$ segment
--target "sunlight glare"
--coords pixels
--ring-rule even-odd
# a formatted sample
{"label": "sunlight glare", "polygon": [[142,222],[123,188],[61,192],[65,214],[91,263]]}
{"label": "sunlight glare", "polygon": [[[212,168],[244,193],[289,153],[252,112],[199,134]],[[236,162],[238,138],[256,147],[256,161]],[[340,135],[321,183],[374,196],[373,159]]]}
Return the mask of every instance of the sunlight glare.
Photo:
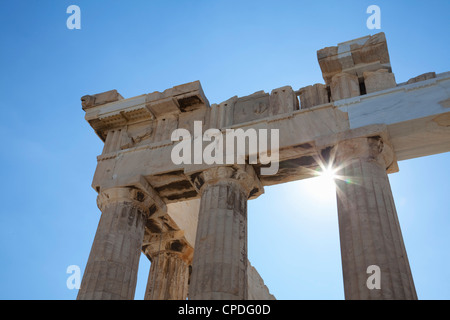
{"label": "sunlight glare", "polygon": [[315,198],[323,202],[335,201],[336,186],[335,184],[336,174],[336,170],[330,166],[326,167],[324,165],[320,170],[316,172],[316,177],[307,180],[307,189],[310,194]]}

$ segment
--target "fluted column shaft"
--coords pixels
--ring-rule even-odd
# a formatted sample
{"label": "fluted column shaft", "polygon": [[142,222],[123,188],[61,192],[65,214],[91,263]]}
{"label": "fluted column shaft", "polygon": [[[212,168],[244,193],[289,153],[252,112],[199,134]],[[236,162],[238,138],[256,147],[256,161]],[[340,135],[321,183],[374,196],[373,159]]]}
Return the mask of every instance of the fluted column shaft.
{"label": "fluted column shaft", "polygon": [[[336,163],[341,168],[338,173],[339,177],[336,181],[340,238],[345,295],[345,299],[417,299],[415,288],[402,236],[390,185],[386,171],[387,163],[392,155],[390,147],[378,138],[359,138],[342,142],[338,145]],[[379,267],[380,283],[379,289],[368,285],[367,280],[373,273],[369,266]]]}
{"label": "fluted column shaft", "polygon": [[202,179],[205,183],[201,189],[202,194],[199,215],[189,295],[189,299],[196,300],[246,300],[248,295],[247,272],[247,201],[249,193],[249,187],[255,177],[246,173],[240,173],[230,167],[211,168],[204,172]]}
{"label": "fluted column shaft", "polygon": [[189,269],[189,265],[181,255],[177,253],[166,251],[162,251],[153,256],[144,300],[186,300],[188,292]]}
{"label": "fluted column shaft", "polygon": [[102,192],[98,197],[98,204],[102,213],[81,284],[77,300],[129,300],[134,298],[138,268],[144,230],[149,204],[144,194],[135,189],[129,188],[113,188]]}

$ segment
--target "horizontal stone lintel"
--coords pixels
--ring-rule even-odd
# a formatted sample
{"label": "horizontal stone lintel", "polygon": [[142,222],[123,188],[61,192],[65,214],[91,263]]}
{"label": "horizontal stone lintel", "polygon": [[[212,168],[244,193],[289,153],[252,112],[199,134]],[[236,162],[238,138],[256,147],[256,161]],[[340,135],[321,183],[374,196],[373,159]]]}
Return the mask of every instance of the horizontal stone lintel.
{"label": "horizontal stone lintel", "polygon": [[[264,186],[312,177],[311,172],[319,167],[317,161],[327,149],[346,137],[346,132],[364,131],[375,126],[385,127],[397,159],[402,160],[449,151],[450,119],[449,99],[450,85],[450,73],[443,73],[434,78],[414,83],[400,85],[392,88],[360,96],[324,104],[307,109],[300,109],[234,124],[226,124],[220,128],[223,134],[227,129],[260,129],[279,129],[279,173],[273,176],[259,176]],[[94,177],[93,188],[99,188],[133,184],[135,179],[141,175],[161,194],[164,201],[170,203],[198,197],[196,190],[185,173],[193,170],[193,165],[175,165],[170,160],[171,151],[175,143],[170,141],[170,131],[164,140],[151,142],[145,140],[130,147],[98,156],[98,166]],[[217,123],[205,118],[205,112],[212,112],[212,108],[219,108],[217,105],[207,109],[187,112],[189,119],[184,126],[193,135],[193,120],[204,121],[203,132]],[[122,100],[104,105],[107,112],[137,108],[129,101]],[[257,99],[265,99],[266,95],[260,92],[253,95]],[[164,176],[172,176],[170,183],[164,183]],[[254,164],[255,170],[259,175],[261,164]],[[399,169],[394,164],[387,172],[394,172]],[[180,117],[173,128],[179,128],[182,118]],[[125,102],[126,108],[122,109],[117,106]],[[135,97],[136,102],[143,101],[143,97]],[[144,127],[153,120],[142,121]],[[373,130],[368,130],[367,136],[374,135]],[[153,177],[159,177],[156,186]],[[247,145],[246,156],[249,157]],[[204,141],[203,147],[209,143]],[[248,101],[249,97],[243,100]]]}

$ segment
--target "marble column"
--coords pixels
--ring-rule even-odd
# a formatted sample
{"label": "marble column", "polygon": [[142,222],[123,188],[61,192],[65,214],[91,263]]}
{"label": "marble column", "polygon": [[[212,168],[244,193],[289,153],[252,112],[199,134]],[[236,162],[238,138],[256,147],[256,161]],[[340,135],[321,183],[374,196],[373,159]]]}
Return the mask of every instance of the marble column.
{"label": "marble column", "polygon": [[357,138],[341,142],[337,145],[335,165],[338,169],[337,190],[338,214],[345,296],[346,299],[417,299],[415,288],[402,236],[390,185],[386,170],[393,160],[393,149],[378,136],[368,138]]}
{"label": "marble column", "polygon": [[187,241],[184,234],[184,230],[172,230],[158,233],[151,233],[144,236],[144,251],[151,261],[151,265],[144,300],[186,300],[188,294],[189,272],[189,268],[192,263],[193,252],[193,248]]}
{"label": "marble column", "polygon": [[122,188],[113,188],[102,191],[97,198],[97,202],[102,213],[77,298],[79,300],[130,300],[134,299],[138,268],[145,225],[149,209],[152,203],[147,195],[135,188],[126,187]]}
{"label": "marble column", "polygon": [[204,170],[197,181],[200,185],[201,199],[190,286],[189,291],[189,300],[243,300],[248,298],[247,269],[247,200],[251,192],[255,190],[255,184],[259,183],[251,165],[243,168],[227,167],[217,167]]}
{"label": "marble column", "polygon": [[144,300],[186,300],[188,292],[189,268],[189,262],[184,259],[178,252],[162,251],[154,255],[152,261]]}

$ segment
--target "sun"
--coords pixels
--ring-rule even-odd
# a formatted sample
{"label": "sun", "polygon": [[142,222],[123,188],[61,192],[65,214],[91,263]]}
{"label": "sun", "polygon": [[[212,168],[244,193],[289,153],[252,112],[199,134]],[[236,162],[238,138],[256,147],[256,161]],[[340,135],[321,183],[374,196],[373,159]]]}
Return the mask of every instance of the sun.
{"label": "sun", "polygon": [[335,181],[337,177],[336,173],[337,171],[331,164],[326,166],[320,166],[318,170],[314,171],[313,177],[305,181],[308,192],[311,196],[322,202],[335,201],[336,195],[336,185]]}
{"label": "sun", "polygon": [[337,177],[337,169],[332,166],[334,165],[330,164],[328,166],[324,167],[323,166],[319,172],[318,171],[318,176],[334,185],[335,184],[335,180]]}

